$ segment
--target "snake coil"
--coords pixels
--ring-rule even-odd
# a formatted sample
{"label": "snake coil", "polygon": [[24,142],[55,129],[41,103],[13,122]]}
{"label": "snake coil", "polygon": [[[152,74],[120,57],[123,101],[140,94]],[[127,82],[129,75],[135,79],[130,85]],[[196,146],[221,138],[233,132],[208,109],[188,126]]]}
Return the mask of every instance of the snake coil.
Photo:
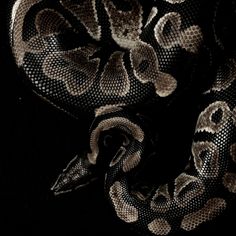
{"label": "snake coil", "polygon": [[[205,222],[213,219],[223,211],[236,193],[236,68],[235,53],[225,53],[225,47],[219,35],[218,22],[218,13],[223,3],[218,0],[207,3],[202,0],[156,0],[149,1],[134,0],[16,0],[12,8],[10,29],[12,49],[17,67],[23,72],[26,79],[36,93],[57,107],[77,117],[84,112],[92,123],[89,133],[89,149],[85,155],[74,158],[60,176],[52,188],[57,193],[67,192],[92,181],[101,157],[102,148],[99,140],[103,139],[109,147],[109,138],[115,133],[121,137],[113,157],[107,162],[105,178],[105,193],[115,211],[118,218],[145,234],[156,235],[165,235],[180,230],[190,231]],[[153,184],[145,194],[138,188],[133,188],[132,175],[146,162],[151,141],[155,135],[153,117],[144,116],[139,108],[148,105],[157,112],[160,107],[168,107],[185,90],[194,91],[201,108],[197,118],[187,165],[173,180],[163,184]],[[157,123],[155,127],[162,126]],[[160,111],[159,116],[163,115]]]}

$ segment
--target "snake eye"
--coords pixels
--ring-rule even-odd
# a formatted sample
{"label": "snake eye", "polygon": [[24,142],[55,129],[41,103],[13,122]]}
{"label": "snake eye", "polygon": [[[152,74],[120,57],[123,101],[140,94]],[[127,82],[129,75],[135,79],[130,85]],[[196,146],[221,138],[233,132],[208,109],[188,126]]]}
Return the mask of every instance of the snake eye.
{"label": "snake eye", "polygon": [[104,136],[103,141],[103,145],[104,147],[108,147],[112,145],[113,138],[112,135],[108,134]]}
{"label": "snake eye", "polygon": [[124,147],[128,146],[130,142],[130,138],[126,134],[119,132],[121,131],[112,130],[114,131],[104,132],[103,136],[102,134],[101,136],[102,146],[105,148],[115,148],[119,146],[124,146]]}

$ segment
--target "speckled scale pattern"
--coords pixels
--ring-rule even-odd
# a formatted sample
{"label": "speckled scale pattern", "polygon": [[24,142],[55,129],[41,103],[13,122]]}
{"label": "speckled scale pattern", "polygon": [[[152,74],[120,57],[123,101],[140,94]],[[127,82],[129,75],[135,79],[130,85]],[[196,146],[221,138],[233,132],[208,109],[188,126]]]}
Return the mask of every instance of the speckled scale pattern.
{"label": "speckled scale pattern", "polygon": [[[115,155],[111,159],[105,171],[105,194],[118,218],[145,235],[167,235],[177,231],[193,231],[201,224],[213,219],[224,211],[235,196],[236,190],[235,156],[236,134],[236,62],[233,53],[224,55],[224,48],[216,29],[219,21],[217,11],[222,1],[217,0],[207,3],[202,0],[154,0],[149,2],[142,0],[84,0],[80,1],[64,0],[16,0],[12,10],[12,17],[10,25],[10,32],[16,65],[30,84],[33,90],[50,103],[75,116],[83,112],[91,123],[88,142],[90,147],[84,155],[75,157],[63,171],[52,188],[55,194],[71,191],[90,182],[95,179],[94,173],[100,158],[100,141],[108,131],[112,137],[114,130],[120,134],[123,140]],[[150,103],[153,109],[158,109],[158,104],[166,106],[187,89],[191,92],[196,84],[201,102],[191,147],[188,153],[190,157],[185,169],[170,182],[158,186],[154,185],[146,195],[139,189],[132,189],[130,177],[146,160],[147,148],[152,138],[150,132],[153,128],[147,119],[143,119],[138,108]],[[203,82],[198,75],[209,80]]]}

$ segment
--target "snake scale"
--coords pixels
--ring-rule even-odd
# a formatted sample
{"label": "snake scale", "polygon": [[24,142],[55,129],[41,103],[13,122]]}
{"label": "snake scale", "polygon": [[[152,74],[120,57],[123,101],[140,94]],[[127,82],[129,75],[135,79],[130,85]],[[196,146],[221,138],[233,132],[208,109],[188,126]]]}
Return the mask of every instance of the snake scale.
{"label": "snake scale", "polygon": [[[116,134],[120,137],[115,151],[104,167],[104,186],[105,194],[118,218],[145,235],[166,235],[180,230],[191,231],[203,223],[213,219],[225,210],[236,193],[236,71],[235,52],[225,53],[225,47],[219,30],[220,12],[223,1],[184,0],[62,0],[16,0],[12,7],[10,29],[12,49],[16,64],[26,81],[37,94],[55,106],[76,117],[80,114],[86,114],[91,125],[89,133],[89,150],[83,155],[76,156],[63,171],[52,188],[56,194],[70,191],[91,182],[95,177],[101,157],[101,139],[107,146],[111,145],[109,139]],[[146,161],[150,157],[149,148],[156,132],[152,125],[156,121],[142,113],[138,108],[147,104],[154,110],[158,110],[158,106],[167,107],[185,90],[194,90],[199,82],[205,84],[198,92],[201,110],[198,115],[187,162],[185,168],[168,183],[154,184],[143,192],[141,187],[133,187],[132,177]]]}

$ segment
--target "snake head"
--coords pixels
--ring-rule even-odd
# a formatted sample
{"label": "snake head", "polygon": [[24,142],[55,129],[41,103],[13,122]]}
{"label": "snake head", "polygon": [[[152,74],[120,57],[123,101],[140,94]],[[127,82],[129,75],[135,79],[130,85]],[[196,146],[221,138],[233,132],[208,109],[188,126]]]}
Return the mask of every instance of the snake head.
{"label": "snake head", "polygon": [[[138,148],[139,144],[143,142],[144,136],[144,132],[137,124],[133,122],[119,109],[115,109],[113,108],[111,113],[110,107],[101,112],[96,116],[94,121],[91,126],[90,133],[90,151],[87,150],[84,154],[77,155],[67,166],[59,176],[51,189],[55,195],[72,191],[87,185],[99,178],[103,176],[104,177],[108,169],[112,168],[122,162],[122,157],[124,157],[128,149]],[[131,142],[132,139],[135,143]]]}
{"label": "snake head", "polygon": [[87,158],[83,158],[77,155],[74,159],[71,160],[67,166],[59,176],[54,184],[51,189],[54,193],[56,195],[72,191],[85,186],[97,179],[97,175],[93,164],[90,163]]}
{"label": "snake head", "polygon": [[[97,144],[98,148],[98,153],[90,152],[85,152],[81,155],[77,155],[71,160],[67,166],[58,177],[51,189],[55,195],[57,195],[73,191],[88,185],[99,178],[104,177],[106,171],[109,166],[113,165],[118,162],[126,150],[127,140],[123,136],[113,131],[111,132],[105,132],[99,135],[100,136]],[[123,142],[120,141],[123,139]]]}

